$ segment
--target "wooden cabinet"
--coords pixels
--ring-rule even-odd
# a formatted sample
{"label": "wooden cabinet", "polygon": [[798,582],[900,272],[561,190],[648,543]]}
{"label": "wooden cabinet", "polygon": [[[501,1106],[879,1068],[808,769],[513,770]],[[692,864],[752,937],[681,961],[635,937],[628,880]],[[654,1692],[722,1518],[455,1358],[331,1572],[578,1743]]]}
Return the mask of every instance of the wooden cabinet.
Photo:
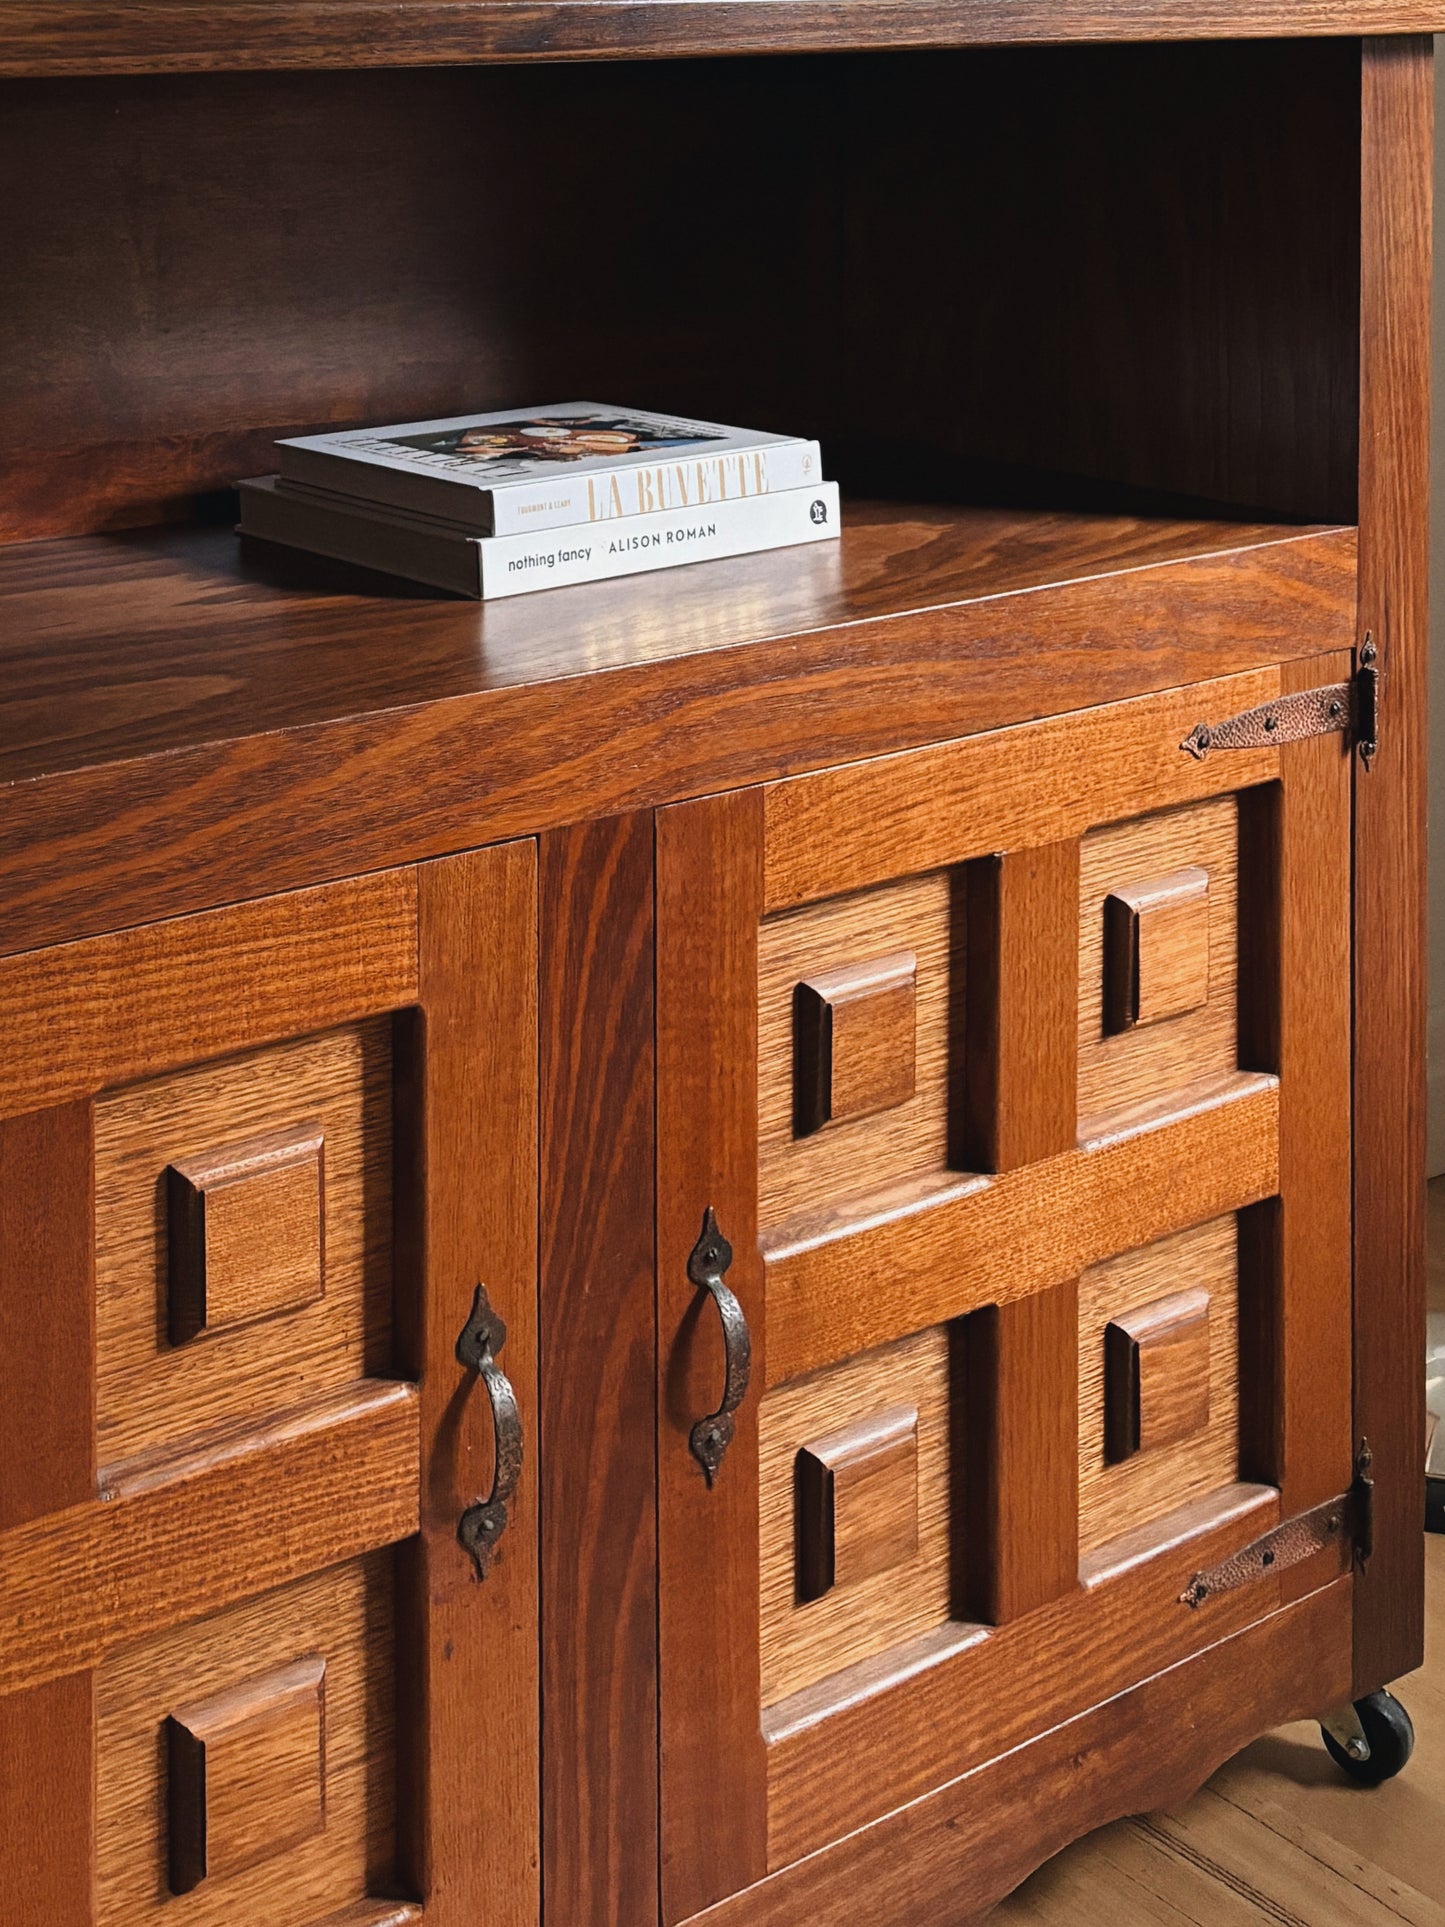
{"label": "wooden cabinet", "polygon": [[[1192,756],[1193,726],[1253,710],[1286,717],[1280,692],[1341,683],[1350,659],[1325,656],[675,807],[659,816],[659,1430],[664,1916],[670,1927],[811,1856],[787,1888],[796,1907],[859,1849],[849,1836],[1049,1732],[1173,1667],[1225,1679],[1238,1640],[1264,1661],[1308,1637],[1319,1676],[1341,1691],[1350,1671],[1350,1532],[1325,1530],[1189,1604],[1190,1584],[1234,1552],[1352,1488],[1349,1084],[1350,756],[1339,735]],[[692,1426],[719,1403],[726,1341],[738,1383],[747,1329],[752,1379],[713,1472]],[[690,1248],[699,1238],[739,1309],[720,1327]],[[816,1090],[866,1091],[869,1064],[882,1063],[866,1101],[817,1104]],[[1110,995],[1120,970],[1138,983],[1126,1023]],[[817,986],[846,986],[829,1029]],[[732,1249],[721,1273],[708,1210]],[[764,1919],[745,1898],[717,1918]],[[1141,906],[1121,934],[1112,906]]]}
{"label": "wooden cabinet", "polygon": [[[1411,1670],[1422,1651],[1423,818],[1431,40],[1445,13],[1423,0],[1137,2],[721,0],[257,0],[245,7],[0,3],[0,259],[0,1644],[0,1846],[7,1927],[685,1927],[905,1927],[971,1918],[1087,1826],[1180,1796],[1276,1720],[1336,1710]],[[841,541],[480,606],[234,538],[225,488],[267,465],[276,435],[585,392],[818,437],[844,494]]]}
{"label": "wooden cabinet", "polygon": [[[0,1667],[7,1858],[26,1923],[276,1920],[386,1927],[421,1916],[397,1897],[425,1891],[428,1920],[472,1921],[502,1863],[508,1921],[537,1920],[537,1557],[535,1480],[501,1496],[510,1431],[535,1426],[535,851],[525,843],[155,924],[0,965],[3,1353]],[[455,1354],[478,1283],[507,1327],[490,1349],[509,1384],[481,1383]],[[499,1495],[507,1515],[488,1517],[486,1587],[457,1534],[470,1508]],[[479,1705],[486,1705],[487,1771],[474,1774]],[[483,1864],[469,1844],[482,1826],[499,1860]]]}

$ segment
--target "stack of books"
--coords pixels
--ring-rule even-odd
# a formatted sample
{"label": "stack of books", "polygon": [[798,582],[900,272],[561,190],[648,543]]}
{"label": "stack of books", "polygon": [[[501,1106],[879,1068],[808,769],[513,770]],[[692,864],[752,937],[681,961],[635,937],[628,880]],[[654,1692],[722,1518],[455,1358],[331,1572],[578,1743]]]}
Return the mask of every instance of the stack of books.
{"label": "stack of books", "polygon": [[240,532],[472,596],[494,598],[838,537],[838,488],[823,480],[817,442],[591,403],[577,403],[311,436],[278,442],[280,473],[240,483]]}

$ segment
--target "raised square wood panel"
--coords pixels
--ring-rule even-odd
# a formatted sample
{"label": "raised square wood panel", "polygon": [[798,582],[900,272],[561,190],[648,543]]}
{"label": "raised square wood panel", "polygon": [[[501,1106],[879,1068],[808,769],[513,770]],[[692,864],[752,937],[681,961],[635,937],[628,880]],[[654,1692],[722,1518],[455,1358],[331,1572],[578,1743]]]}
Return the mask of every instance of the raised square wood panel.
{"label": "raised square wood panel", "polygon": [[[762,923],[758,943],[758,1087],[761,1220],[774,1225],[844,1195],[863,1195],[898,1178],[947,1167],[955,1059],[949,1038],[961,1026],[964,985],[962,892],[947,872],[936,872],[783,914]],[[828,996],[877,959],[898,960],[905,952],[913,959],[911,995],[902,982],[881,985],[882,998],[867,993],[842,1020],[840,1064],[854,1091],[893,1092],[889,1105],[837,1116],[825,1128],[798,1135],[796,1050],[799,1038],[798,991],[806,983],[823,985]],[[869,1027],[881,1016],[888,1046],[880,1058],[855,1027]],[[900,1067],[905,1050],[911,1054],[911,1089],[905,1092]]]}
{"label": "raised square wood panel", "polygon": [[918,1412],[913,1406],[899,1406],[863,1419],[800,1448],[796,1465],[798,1601],[805,1604],[835,1587],[851,1586],[912,1558],[918,1548]]}
{"label": "raised square wood panel", "polygon": [[392,1342],[392,1054],[390,1021],[381,1017],[103,1095],[95,1113],[98,1442],[104,1463],[231,1418],[280,1409],[327,1387],[390,1370]]}
{"label": "raised square wood panel", "polygon": [[98,1927],[143,1927],[166,1921],[233,1927],[240,1920],[310,1923],[392,1885],[396,1877],[395,1579],[392,1554],[378,1552],[200,1623],[157,1635],[102,1665],[97,1681]]}
{"label": "raised square wood panel", "polygon": [[313,1301],[324,1293],[324,1132],[319,1124],[304,1124],[171,1164],[168,1171],[169,1336],[180,1345],[205,1332],[245,1323]]}
{"label": "raised square wood panel", "polygon": [[795,990],[794,1035],[795,1132],[801,1138],[828,1124],[893,1108],[912,1097],[916,1087],[916,957],[906,951],[834,969],[803,980]]}
{"label": "raised square wood panel", "polygon": [[[1195,1499],[1233,1484],[1240,1475],[1239,1262],[1235,1219],[1230,1215],[1092,1266],[1081,1278],[1079,1298],[1079,1506],[1081,1547],[1086,1553]],[[1116,1366],[1120,1344],[1137,1349],[1137,1378]],[[1131,1452],[1119,1449],[1134,1437],[1139,1442]]]}
{"label": "raised square wood panel", "polygon": [[206,1879],[223,1879],[287,1851],[322,1830],[325,1823],[326,1787],[324,1700],[326,1660],[312,1654],[174,1711],[167,1720],[169,1881],[173,1893],[188,1893]]}
{"label": "raised square wood panel", "polygon": [[1105,1028],[1114,1032],[1180,1015],[1204,1005],[1210,993],[1209,872],[1195,865],[1167,875],[1117,887],[1105,900]]}
{"label": "raised square wood panel", "polygon": [[[762,1695],[765,1706],[948,1619],[951,1597],[953,1380],[948,1331],[929,1330],[768,1395],[760,1411]],[[800,1591],[798,1534],[807,1483],[799,1479],[799,1458],[806,1453],[833,1471],[841,1560],[832,1586]]]}
{"label": "raised square wood panel", "polygon": [[[1182,1089],[1197,1079],[1235,1069],[1238,1063],[1237,940],[1239,889],[1238,805],[1227,795],[1091,830],[1082,840],[1080,863],[1078,1105],[1080,1135],[1088,1135],[1102,1118]],[[1119,1023],[1117,950],[1106,941],[1121,917],[1137,919],[1140,1009],[1147,1015],[1130,1024]],[[1170,892],[1158,908],[1154,891],[1167,878]],[[1207,935],[1201,927],[1200,896],[1207,905]],[[1207,948],[1207,982],[1202,965],[1202,950]],[[1122,907],[1111,915],[1110,900]]]}
{"label": "raised square wood panel", "polygon": [[1112,1318],[1105,1332],[1105,1419],[1106,1453],[1111,1462],[1187,1439],[1208,1425],[1210,1401],[1209,1293],[1196,1286],[1158,1299]]}

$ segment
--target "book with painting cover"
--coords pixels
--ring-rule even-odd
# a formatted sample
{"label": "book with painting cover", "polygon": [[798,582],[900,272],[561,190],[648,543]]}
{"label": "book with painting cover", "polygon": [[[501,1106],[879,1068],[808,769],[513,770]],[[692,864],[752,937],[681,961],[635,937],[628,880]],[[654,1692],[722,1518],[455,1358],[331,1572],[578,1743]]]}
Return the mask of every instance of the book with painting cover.
{"label": "book with painting cover", "polygon": [[240,532],[475,597],[490,599],[837,538],[839,531],[836,483],[732,499],[698,509],[674,509],[557,530],[530,529],[514,535],[479,536],[440,518],[372,505],[334,493],[290,485],[283,477],[269,476],[240,483]]}
{"label": "book with painting cover", "polygon": [[691,511],[816,485],[822,481],[821,452],[814,441],[598,403],[573,402],[288,439],[277,443],[281,475],[285,482],[448,521],[475,535],[501,536],[673,511]]}

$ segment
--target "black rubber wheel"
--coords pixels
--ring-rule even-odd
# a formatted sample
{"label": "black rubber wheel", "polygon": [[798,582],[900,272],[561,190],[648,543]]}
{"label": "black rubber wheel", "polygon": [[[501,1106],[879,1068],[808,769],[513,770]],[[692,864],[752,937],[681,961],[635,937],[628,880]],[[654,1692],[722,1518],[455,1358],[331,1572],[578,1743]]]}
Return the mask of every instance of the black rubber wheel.
{"label": "black rubber wheel", "polygon": [[1397,1775],[1409,1761],[1414,1747],[1414,1730],[1408,1711],[1389,1693],[1382,1690],[1354,1703],[1370,1750],[1366,1760],[1353,1759],[1330,1733],[1322,1729],[1322,1736],[1327,1750],[1338,1766],[1357,1783],[1372,1787],[1380,1785]]}

